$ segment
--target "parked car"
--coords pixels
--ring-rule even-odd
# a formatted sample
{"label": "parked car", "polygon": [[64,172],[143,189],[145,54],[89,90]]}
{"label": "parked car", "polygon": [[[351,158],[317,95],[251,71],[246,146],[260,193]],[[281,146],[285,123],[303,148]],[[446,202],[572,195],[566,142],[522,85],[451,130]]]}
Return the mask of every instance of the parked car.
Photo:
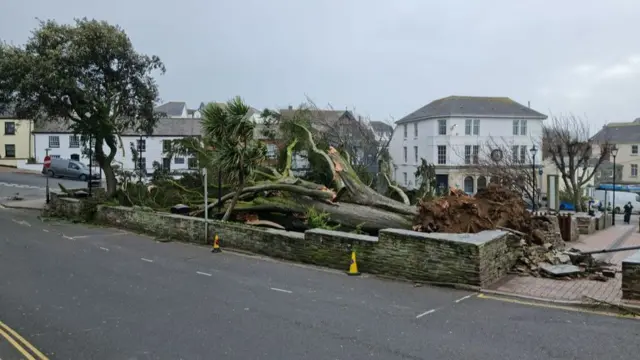
{"label": "parked car", "polygon": [[[51,158],[51,163],[49,168],[43,167],[42,174],[52,177],[77,179],[83,181],[87,181],[90,175],[90,171],[89,167],[81,162],[75,160],[55,158]],[[92,179],[100,179],[100,172],[96,171],[91,174]]]}

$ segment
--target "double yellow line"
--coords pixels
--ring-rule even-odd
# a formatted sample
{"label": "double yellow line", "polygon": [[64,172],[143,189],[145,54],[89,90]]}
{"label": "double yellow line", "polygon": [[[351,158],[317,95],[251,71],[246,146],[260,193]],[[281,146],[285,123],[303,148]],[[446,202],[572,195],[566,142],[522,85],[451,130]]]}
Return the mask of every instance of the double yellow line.
{"label": "double yellow line", "polygon": [[0,320],[0,336],[3,337],[18,351],[28,360],[49,360],[46,356],[31,344],[24,338]]}

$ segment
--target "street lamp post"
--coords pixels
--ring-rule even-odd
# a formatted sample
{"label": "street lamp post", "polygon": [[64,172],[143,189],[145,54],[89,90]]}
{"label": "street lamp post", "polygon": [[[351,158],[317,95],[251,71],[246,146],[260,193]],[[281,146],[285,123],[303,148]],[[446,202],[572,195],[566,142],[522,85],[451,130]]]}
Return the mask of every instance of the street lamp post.
{"label": "street lamp post", "polygon": [[535,159],[538,149],[534,144],[533,146],[530,150],[532,158],[532,174],[533,178],[532,195],[532,201],[533,203],[532,208],[535,213],[536,209],[536,176]]}
{"label": "street lamp post", "polygon": [[[538,174],[540,179],[540,190],[538,193],[538,201],[540,204],[541,200],[542,184],[543,174],[543,170],[541,166],[538,170]],[[547,205],[548,207],[548,204]]]}
{"label": "street lamp post", "polygon": [[616,182],[616,157],[618,152],[618,148],[615,144],[611,149],[611,153],[613,157],[613,198],[612,205],[613,203],[612,210],[612,226],[615,225],[615,220],[616,210],[615,204]]}
{"label": "street lamp post", "polygon": [[142,172],[143,170],[141,166],[142,164],[142,160],[141,162],[142,156],[142,151],[143,153],[142,147],[143,139],[143,135],[141,132],[140,137],[138,144],[138,155],[137,160],[138,162],[137,166],[139,171],[139,182],[142,183]]}

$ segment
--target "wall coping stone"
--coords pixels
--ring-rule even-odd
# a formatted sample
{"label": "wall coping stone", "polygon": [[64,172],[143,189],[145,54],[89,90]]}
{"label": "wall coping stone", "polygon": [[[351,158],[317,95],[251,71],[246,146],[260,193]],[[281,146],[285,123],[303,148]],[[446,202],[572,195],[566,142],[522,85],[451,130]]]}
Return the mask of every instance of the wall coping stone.
{"label": "wall coping stone", "polygon": [[[317,229],[311,229],[304,232],[310,234],[314,234],[318,235],[334,237],[345,238],[356,241],[371,242],[376,243],[378,242],[378,238],[374,236],[359,234],[342,232],[333,230],[321,229],[315,228]],[[305,233],[300,233],[303,235]]]}
{"label": "wall coping stone", "polygon": [[623,263],[640,264],[640,251],[638,251],[623,260]]}
{"label": "wall coping stone", "polygon": [[444,233],[425,233],[402,229],[382,229],[379,234],[389,233],[396,235],[406,236],[422,240],[435,240],[468,244],[481,245],[508,234],[508,232],[501,230],[487,230],[477,233],[466,234]]}

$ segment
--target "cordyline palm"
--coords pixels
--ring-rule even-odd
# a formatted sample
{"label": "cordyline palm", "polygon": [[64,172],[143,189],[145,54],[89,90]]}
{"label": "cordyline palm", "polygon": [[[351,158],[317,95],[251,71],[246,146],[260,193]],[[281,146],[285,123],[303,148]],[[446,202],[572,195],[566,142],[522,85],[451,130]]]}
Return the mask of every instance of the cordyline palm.
{"label": "cordyline palm", "polygon": [[215,170],[221,170],[227,181],[237,184],[236,192],[222,219],[224,221],[228,220],[238,201],[239,196],[246,184],[251,178],[254,172],[264,160],[266,155],[266,148],[264,144],[254,138],[254,131],[255,125],[249,117],[250,108],[238,96],[223,105],[214,103],[210,103],[203,109],[201,122],[203,135],[202,139],[192,138],[181,139],[173,143],[172,154],[188,154],[197,158],[200,165]]}

